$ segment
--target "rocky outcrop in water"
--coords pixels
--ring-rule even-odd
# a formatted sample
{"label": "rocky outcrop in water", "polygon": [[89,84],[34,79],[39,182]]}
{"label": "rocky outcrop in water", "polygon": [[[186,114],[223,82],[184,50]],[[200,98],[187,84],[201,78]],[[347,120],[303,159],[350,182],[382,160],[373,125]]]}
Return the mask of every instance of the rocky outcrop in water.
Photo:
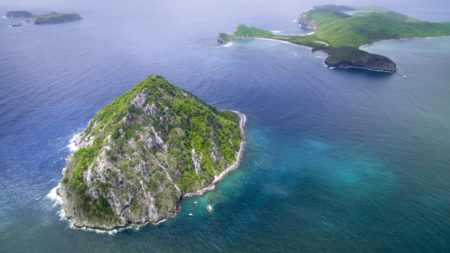
{"label": "rocky outcrop in water", "polygon": [[318,27],[314,19],[307,13],[302,13],[298,19],[297,20],[299,25],[303,26],[302,27],[315,30],[319,28]]}
{"label": "rocky outcrop in water", "polygon": [[352,56],[341,60],[337,62],[330,62],[325,59],[325,64],[330,67],[362,69],[367,70],[381,72],[393,73],[397,71],[396,65],[393,61],[386,57],[381,55],[373,54],[366,54],[364,55]]}

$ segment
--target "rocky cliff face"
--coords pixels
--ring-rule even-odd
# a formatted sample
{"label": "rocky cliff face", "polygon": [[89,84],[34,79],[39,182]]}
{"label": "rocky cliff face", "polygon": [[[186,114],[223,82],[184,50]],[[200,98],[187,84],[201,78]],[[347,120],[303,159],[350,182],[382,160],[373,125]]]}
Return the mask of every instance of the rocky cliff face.
{"label": "rocky cliff face", "polygon": [[217,42],[221,44],[223,44],[229,42],[233,39],[233,37],[225,33],[220,33],[217,38]]}
{"label": "rocky cliff face", "polygon": [[97,112],[86,130],[76,138],[75,144],[80,148],[67,158],[67,165],[58,192],[62,199],[62,207],[66,215],[76,226],[109,230],[134,224],[157,223],[176,214],[178,203],[184,194],[200,190],[214,183],[214,179],[237,160],[243,134],[239,124],[240,118],[237,114],[218,110],[205,104],[189,93],[174,86],[159,76],[151,76]]}
{"label": "rocky cliff face", "polygon": [[318,27],[314,19],[307,13],[302,13],[298,19],[297,18],[298,24],[300,24],[302,27],[316,30],[318,29]]}

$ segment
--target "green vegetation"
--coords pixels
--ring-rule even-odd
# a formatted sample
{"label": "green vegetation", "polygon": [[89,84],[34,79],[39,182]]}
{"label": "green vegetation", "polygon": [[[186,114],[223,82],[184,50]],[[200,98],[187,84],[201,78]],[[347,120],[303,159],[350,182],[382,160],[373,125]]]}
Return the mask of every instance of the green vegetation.
{"label": "green vegetation", "polygon": [[93,143],[93,145],[77,150],[74,154],[76,161],[76,165],[72,172],[72,185],[76,188],[81,192],[86,190],[87,186],[83,183],[83,173],[94,160],[98,156],[98,151],[101,147],[102,143],[102,139],[96,138]]}
{"label": "green vegetation", "polygon": [[[66,198],[73,207],[66,210],[71,217],[75,217],[75,224],[86,224],[80,220],[88,220],[97,227],[118,226],[123,225],[124,219],[115,214],[129,208],[131,212],[125,212],[125,221],[141,220],[142,215],[147,215],[148,208],[157,208],[159,216],[164,217],[173,213],[177,203],[184,193],[196,191],[214,182],[214,178],[235,161],[243,136],[239,124],[238,114],[227,111],[220,111],[206,104],[188,92],[173,85],[160,76],[153,75],[138,84],[99,110],[94,116],[80,138],[85,141],[81,148],[68,158],[67,168],[62,183]],[[149,201],[148,193],[154,200]]]}
{"label": "green vegetation", "polygon": [[75,13],[67,14],[63,14],[54,12],[50,12],[50,13],[42,15],[36,16],[34,20],[34,24],[40,25],[45,24],[56,24],[70,22],[80,20],[82,19],[82,17]]}
{"label": "green vegetation", "polygon": [[[380,61],[373,70],[385,70],[391,72],[395,72],[395,65],[392,61],[385,57],[377,55],[373,55],[359,49],[361,45],[385,39],[395,39],[416,37],[446,36],[450,35],[450,22],[437,23],[422,21],[385,9],[376,7],[367,8],[363,7],[356,9],[344,6],[325,5],[327,6],[317,7],[301,15],[299,19],[300,24],[313,27],[317,27],[315,34],[302,36],[287,36],[275,35],[267,31],[255,28],[250,28],[244,25],[240,25],[236,31],[230,36],[234,39],[247,38],[271,38],[290,42],[311,47],[315,50],[321,50],[325,51],[330,55],[325,62],[330,66],[352,67],[351,63],[359,66],[358,67],[364,68],[364,64],[371,65],[375,61]],[[351,16],[344,11],[351,11],[357,12]]]}
{"label": "green vegetation", "polygon": [[296,44],[308,46],[313,48],[316,50],[326,50],[327,47],[325,43],[319,41],[316,37],[312,36],[275,36],[272,38],[289,42]]}
{"label": "green vegetation", "polygon": [[333,48],[344,47],[358,47],[363,44],[370,43],[380,40],[387,39],[394,39],[414,37],[424,37],[450,35],[450,22],[439,23],[427,22],[411,18],[402,14],[391,11],[363,12],[357,13],[352,16],[333,17],[327,16],[320,10],[311,11],[310,15],[315,20],[319,27],[315,35],[317,39],[328,42]]}
{"label": "green vegetation", "polygon": [[220,33],[218,39],[222,42],[228,42],[234,39],[233,38],[231,35],[224,33]]}
{"label": "green vegetation", "polygon": [[239,25],[237,29],[234,33],[234,36],[238,37],[249,38],[255,37],[266,38],[271,38],[274,36],[271,32],[264,30],[252,27],[248,27],[242,24],[240,25]]}
{"label": "green vegetation", "polygon": [[326,50],[329,54],[329,55],[326,60],[326,61],[329,65],[332,64],[337,64],[341,61],[345,59],[348,59],[352,57],[358,57],[371,55],[367,52],[353,47],[345,47],[335,48],[331,47],[326,49]]}
{"label": "green vegetation", "polygon": [[32,18],[33,16],[33,14],[27,11],[9,11],[6,13],[6,17],[9,18]]}

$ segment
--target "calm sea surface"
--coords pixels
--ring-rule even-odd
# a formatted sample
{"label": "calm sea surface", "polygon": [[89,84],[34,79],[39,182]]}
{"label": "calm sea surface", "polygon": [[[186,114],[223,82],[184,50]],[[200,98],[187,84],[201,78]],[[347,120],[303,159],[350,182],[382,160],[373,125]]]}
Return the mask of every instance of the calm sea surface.
{"label": "calm sea surface", "polygon": [[[88,4],[67,1],[57,4],[53,2],[39,4],[29,1],[29,9],[23,2],[17,8],[14,1],[0,3],[0,13],[19,8],[38,13],[54,10],[80,13],[85,19],[80,22],[59,25],[7,27],[18,21],[0,19],[0,252],[322,252],[450,252],[450,38],[440,38],[381,42],[364,49],[389,56],[398,64],[398,73],[391,75],[370,73],[362,71],[330,70],[322,65],[324,55],[303,47],[267,40],[246,40],[223,46],[215,44],[218,32],[231,32],[241,23],[287,33],[304,33],[293,21],[299,13],[319,3],[286,0],[260,3],[253,0],[249,2],[178,1],[162,4],[157,2]],[[71,229],[68,222],[59,220],[59,209],[46,196],[59,182],[69,150],[67,146],[74,133],[82,131],[96,111],[143,79],[155,72],[218,108],[238,110],[247,115],[246,150],[241,167],[218,185],[217,190],[204,196],[182,201],[182,210],[177,217],[156,227],[151,225],[110,235]],[[401,3],[375,2],[423,19],[440,21],[450,17],[450,4],[443,1],[401,5]],[[215,211],[208,214],[205,208],[209,200]]]}

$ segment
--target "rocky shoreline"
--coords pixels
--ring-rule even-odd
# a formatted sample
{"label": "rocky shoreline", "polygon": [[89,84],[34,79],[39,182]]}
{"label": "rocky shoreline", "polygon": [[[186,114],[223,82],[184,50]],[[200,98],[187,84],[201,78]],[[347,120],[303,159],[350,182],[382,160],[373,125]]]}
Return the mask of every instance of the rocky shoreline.
{"label": "rocky shoreline", "polygon": [[[336,68],[345,69],[358,69],[376,72],[391,73],[396,73],[396,65],[393,61],[386,57],[380,55],[367,53],[366,55],[360,56],[355,56],[347,58],[336,63],[332,63],[324,59],[323,64],[328,68],[332,69]],[[313,47],[307,45],[299,44],[292,42],[275,38],[246,37],[236,37],[232,39],[236,39],[240,40],[247,39],[256,39],[278,41],[278,42],[287,43],[308,48],[314,51],[318,50],[327,53],[328,57],[332,56],[332,53],[331,53],[325,49],[316,49]],[[217,40],[221,44],[229,43],[229,41],[225,41],[219,36]]]}
{"label": "rocky shoreline", "polygon": [[[47,196],[49,198],[57,203],[61,206],[60,217],[63,220],[67,220],[72,228],[96,232],[113,234],[124,229],[137,228],[148,224],[149,223],[156,225],[160,224],[176,216],[181,209],[178,204],[185,198],[202,195],[209,191],[214,190],[217,183],[224,179],[226,175],[227,175],[238,167],[241,161],[245,145],[245,141],[243,139],[240,144],[240,148],[236,155],[236,159],[234,163],[225,169],[222,173],[215,177],[213,183],[194,192],[186,193],[180,197],[180,199],[177,203],[177,207],[174,211],[162,219],[155,221],[146,220],[135,222],[130,222],[122,226],[101,227],[97,226],[93,226],[93,224],[88,224],[86,221],[84,225],[79,225],[74,222],[72,217],[68,216],[64,211],[70,204],[62,197],[66,193],[60,183],[57,187],[53,188]],[[71,151],[75,151],[79,148],[90,144],[93,140],[84,140],[82,132],[74,136],[71,140],[69,147]],[[246,121],[246,116],[238,111],[232,111],[239,116],[239,126],[244,137],[244,129]],[[65,167],[62,172],[64,176]]]}
{"label": "rocky shoreline", "polygon": [[324,62],[329,68],[355,69],[359,69],[377,72],[391,73],[395,73],[397,69],[396,65],[393,61],[386,57],[381,55],[375,54],[368,54],[364,55],[356,56],[349,57],[345,59],[335,63],[328,62],[326,58]]}
{"label": "rocky shoreline", "polygon": [[[194,196],[200,196],[206,193],[215,189],[216,184],[223,180],[225,177],[227,175],[234,170],[237,169],[240,164],[245,146],[245,142],[243,139],[240,144],[240,148],[236,155],[236,159],[234,163],[227,168],[218,176],[216,176],[212,184],[208,186],[196,191],[197,192],[187,193],[182,196],[182,198],[186,198]],[[239,116],[240,120],[239,125],[240,123],[240,128],[243,134],[245,134],[244,130],[246,121],[247,119],[245,115],[237,111],[232,111],[235,113]]]}

